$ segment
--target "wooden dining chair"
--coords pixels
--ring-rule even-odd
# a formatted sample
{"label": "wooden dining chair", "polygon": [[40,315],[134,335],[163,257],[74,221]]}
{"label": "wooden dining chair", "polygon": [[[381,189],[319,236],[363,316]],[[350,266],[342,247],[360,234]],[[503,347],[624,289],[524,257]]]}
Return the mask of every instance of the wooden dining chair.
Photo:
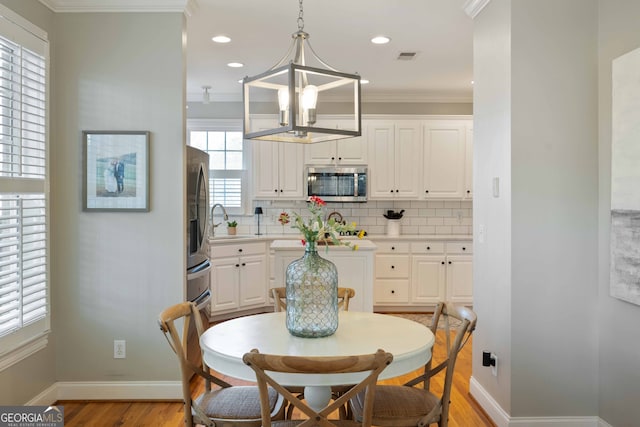
{"label": "wooden dining chair", "polygon": [[[199,311],[193,302],[184,302],[170,307],[161,312],[159,316],[159,325],[170,346],[177,356],[180,364],[184,404],[184,414],[186,427],[191,427],[195,424],[201,424],[210,427],[220,426],[231,427],[259,427],[262,423],[261,398],[257,386],[233,386],[211,374],[209,368],[203,360],[202,366],[197,366],[186,358],[186,339],[191,321],[194,323],[199,338],[202,334],[204,329]],[[269,389],[265,396],[265,406],[273,419],[284,419],[285,402],[283,398],[274,389]],[[191,377],[195,374],[205,379],[205,391],[194,400],[191,396],[190,383]],[[176,327],[175,322],[181,319],[183,320],[181,331]],[[219,387],[212,390],[212,382]]]}
{"label": "wooden dining chair", "polygon": [[[372,421],[375,426],[406,427],[422,427],[435,423],[440,427],[447,427],[451,388],[457,355],[469,339],[476,326],[477,320],[476,314],[469,308],[440,301],[435,310],[430,328],[438,340],[443,338],[446,351],[445,358],[434,367],[435,362],[429,361],[425,367],[424,373],[401,386],[379,385],[376,391],[372,414]],[[367,415],[366,396],[360,394],[350,401],[351,409],[355,419],[359,419]],[[430,390],[430,381],[434,376],[445,370],[442,393],[437,394]],[[423,387],[415,387],[421,383]]]}
{"label": "wooden dining chair", "polygon": [[[277,287],[271,289],[271,295],[274,301],[274,312],[286,311],[286,287]],[[351,288],[342,287],[338,287],[338,308],[343,310],[348,311],[349,307],[349,300],[355,296],[355,290]]]}
{"label": "wooden dining chair", "polygon": [[[379,350],[373,354],[353,356],[319,357],[289,356],[262,354],[255,349],[243,356],[243,361],[254,370],[261,398],[263,427],[290,427],[294,426],[309,427],[371,427],[371,410],[376,390],[376,383],[379,375],[393,360],[392,354]],[[329,402],[327,406],[318,411],[314,410],[304,401],[273,379],[270,373],[305,374],[337,374],[364,372],[369,374],[358,383],[353,385],[338,398]],[[272,387],[307,418],[298,420],[272,421],[270,417],[269,405],[268,386]],[[337,411],[359,393],[363,395],[363,411],[360,421],[346,420],[342,419],[338,420],[327,418],[333,413]]]}

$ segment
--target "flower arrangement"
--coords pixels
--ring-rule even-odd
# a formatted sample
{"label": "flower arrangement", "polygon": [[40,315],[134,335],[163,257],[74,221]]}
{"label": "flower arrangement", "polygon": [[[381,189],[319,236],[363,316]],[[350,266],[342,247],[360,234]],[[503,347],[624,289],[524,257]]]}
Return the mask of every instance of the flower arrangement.
{"label": "flower arrangement", "polygon": [[[356,224],[355,222],[348,224],[339,222],[332,218],[327,221],[323,221],[323,208],[327,203],[317,196],[313,196],[309,199],[307,207],[311,215],[306,222],[302,216],[294,213],[294,220],[292,227],[300,230],[304,238],[303,243],[310,242],[349,246],[354,250],[358,250],[358,245],[352,244],[351,240],[341,240],[339,237],[341,232],[354,232]],[[364,229],[357,236],[360,240],[364,235]]]}

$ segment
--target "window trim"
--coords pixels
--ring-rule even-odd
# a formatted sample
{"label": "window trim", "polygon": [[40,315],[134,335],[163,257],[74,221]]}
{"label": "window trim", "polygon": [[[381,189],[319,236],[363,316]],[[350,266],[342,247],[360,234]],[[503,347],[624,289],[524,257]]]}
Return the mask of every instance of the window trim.
{"label": "window trim", "polygon": [[17,330],[1,338],[4,352],[0,353],[0,372],[18,363],[33,354],[45,348],[48,344],[48,336],[51,331],[51,279],[50,246],[51,242],[50,223],[50,107],[50,47],[47,32],[30,22],[0,3],[0,20],[5,20],[7,25],[3,25],[3,36],[28,49],[39,52],[33,45],[38,44],[44,57],[45,67],[45,103],[44,107],[45,115],[45,128],[44,132],[45,144],[45,174],[44,179],[22,178],[0,179],[0,192],[27,193],[38,193],[44,195],[45,203],[45,229],[47,277],[46,282],[47,299],[46,303],[47,313],[44,318],[24,326]]}
{"label": "window trim", "polygon": [[[187,143],[189,146],[191,131],[243,132],[242,119],[187,119]],[[250,162],[249,145],[243,139],[243,168],[240,172],[243,188],[241,195],[241,207],[237,208],[226,208],[228,214],[239,215],[248,215],[250,192],[250,186],[248,173]],[[208,176],[210,181],[212,176]]]}

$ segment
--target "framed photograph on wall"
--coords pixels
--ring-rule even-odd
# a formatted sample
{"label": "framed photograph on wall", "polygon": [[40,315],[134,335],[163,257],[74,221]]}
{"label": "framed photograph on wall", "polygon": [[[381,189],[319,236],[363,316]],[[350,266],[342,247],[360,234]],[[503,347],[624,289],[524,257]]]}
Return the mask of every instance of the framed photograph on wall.
{"label": "framed photograph on wall", "polygon": [[83,211],[128,211],[149,212],[149,141],[150,133],[146,131],[83,131]]}

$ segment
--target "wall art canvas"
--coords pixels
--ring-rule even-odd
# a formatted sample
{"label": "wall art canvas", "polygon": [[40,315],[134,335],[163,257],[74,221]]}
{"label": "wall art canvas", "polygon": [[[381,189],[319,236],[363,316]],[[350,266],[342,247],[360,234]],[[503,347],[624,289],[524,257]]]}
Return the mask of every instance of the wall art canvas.
{"label": "wall art canvas", "polygon": [[612,123],[611,236],[610,292],[611,296],[640,305],[640,47],[613,60],[612,67]]}
{"label": "wall art canvas", "polygon": [[149,210],[149,132],[143,131],[83,131],[84,160],[83,169],[84,174],[83,207],[84,211],[141,211],[145,212]]}

